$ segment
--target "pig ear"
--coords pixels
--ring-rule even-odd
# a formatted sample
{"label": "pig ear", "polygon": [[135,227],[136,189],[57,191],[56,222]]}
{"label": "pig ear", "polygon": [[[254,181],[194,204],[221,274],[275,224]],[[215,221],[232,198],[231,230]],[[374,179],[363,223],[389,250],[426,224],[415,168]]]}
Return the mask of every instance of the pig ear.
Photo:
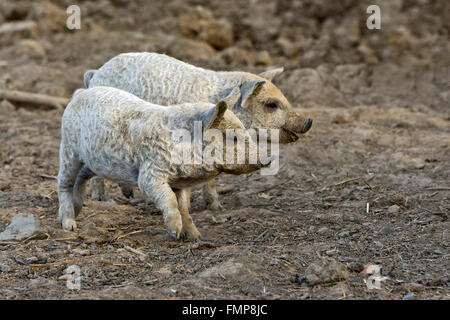
{"label": "pig ear", "polygon": [[242,101],[241,105],[243,106],[247,106],[247,99],[252,96],[257,94],[261,89],[262,87],[266,82],[266,80],[255,80],[253,81],[245,82],[245,83],[241,85],[240,92],[241,90]]}
{"label": "pig ear", "polygon": [[235,87],[224,99],[222,99],[227,105],[230,109],[234,109],[233,108],[239,100],[241,96],[241,91],[239,87]]}
{"label": "pig ear", "polygon": [[268,70],[259,74],[259,76],[268,80],[271,81],[277,76],[283,72],[285,68],[281,67],[279,68]]}
{"label": "pig ear", "polygon": [[205,130],[217,127],[220,122],[223,118],[225,113],[228,108],[227,102],[223,100],[222,100],[215,106],[209,110],[208,110],[201,115],[201,119],[204,131]]}

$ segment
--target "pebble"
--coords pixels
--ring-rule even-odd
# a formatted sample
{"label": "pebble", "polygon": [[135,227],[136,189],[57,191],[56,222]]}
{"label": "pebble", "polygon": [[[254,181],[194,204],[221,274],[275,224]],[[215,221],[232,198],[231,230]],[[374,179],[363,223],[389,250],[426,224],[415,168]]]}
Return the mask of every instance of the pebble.
{"label": "pebble", "polygon": [[379,248],[382,248],[384,246],[381,242],[375,241],[374,242],[375,246]]}
{"label": "pebble", "polygon": [[25,239],[29,237],[40,230],[39,219],[37,219],[31,214],[20,213],[13,217],[11,222],[1,234],[0,232],[0,241],[19,241]]}
{"label": "pebble", "polygon": [[326,227],[322,227],[316,231],[318,232],[316,233],[320,234],[324,234],[328,232],[330,230]]}
{"label": "pebble", "polygon": [[10,270],[9,267],[3,264],[0,264],[0,272],[8,272]]}
{"label": "pebble", "polygon": [[82,256],[86,256],[91,254],[91,251],[88,249],[86,249],[74,248],[72,251],[77,254],[81,255]]}
{"label": "pebble", "polygon": [[338,236],[344,238],[344,237],[348,237],[350,234],[350,232],[346,231],[339,233]]}
{"label": "pebble", "polygon": [[415,294],[414,296],[414,293],[408,293],[407,295],[403,296],[402,300],[403,299],[404,300],[408,300],[414,298]]}
{"label": "pebble", "polygon": [[158,270],[153,272],[154,276],[159,279],[161,279],[170,278],[172,275],[172,271],[167,268],[162,268]]}
{"label": "pebble", "polygon": [[388,235],[392,233],[393,232],[393,228],[391,226],[387,225],[387,226],[382,227],[378,233],[381,235]]}
{"label": "pebble", "polygon": [[299,284],[305,284],[306,286],[306,277],[298,274],[296,274],[294,281],[295,282]]}
{"label": "pebble", "polygon": [[333,280],[335,282],[348,279],[349,274],[347,267],[343,264],[331,258],[322,258],[319,262],[310,264],[305,272],[305,276],[306,280],[309,285],[324,284],[329,283]]}
{"label": "pebble", "polygon": [[392,213],[394,214],[399,212],[400,208],[398,205],[393,205],[388,208],[388,212]]}
{"label": "pebble", "polygon": [[279,260],[277,259],[272,259],[269,263],[270,266],[275,266],[279,264]]}

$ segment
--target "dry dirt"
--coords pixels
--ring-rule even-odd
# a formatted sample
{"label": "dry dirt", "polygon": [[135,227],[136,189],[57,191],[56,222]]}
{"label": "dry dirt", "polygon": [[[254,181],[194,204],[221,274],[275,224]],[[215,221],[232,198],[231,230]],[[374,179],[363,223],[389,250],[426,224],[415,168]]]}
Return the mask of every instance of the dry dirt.
{"label": "dry dirt", "polygon": [[[139,51],[163,52],[197,65],[218,70],[242,70],[258,72],[272,66],[286,66],[286,72],[275,81],[296,108],[314,119],[313,128],[299,142],[281,147],[280,172],[274,176],[221,176],[218,181],[224,212],[212,212],[204,209],[199,188],[193,192],[193,220],[207,240],[199,243],[175,241],[167,235],[160,213],[138,192],[133,200],[124,199],[116,184],[107,184],[108,202],[87,201],[78,220],[77,232],[63,232],[57,221],[56,179],[62,110],[4,100],[0,104],[0,232],[6,227],[17,213],[31,213],[40,219],[43,232],[22,242],[0,244],[0,299],[67,299],[90,298],[125,299],[403,299],[450,299],[449,278],[450,68],[450,3],[446,1],[374,1],[381,6],[382,18],[381,30],[367,30],[366,23],[368,1],[342,1],[128,1],[124,0],[80,1],[83,29],[71,31],[65,28],[66,9],[73,1],[23,1],[5,0],[0,3],[0,24],[34,20],[37,29],[0,37],[0,89],[11,89],[67,97],[82,84],[83,73],[122,52]],[[319,264],[330,257],[346,268],[345,276],[313,284],[307,281],[312,264]],[[368,263],[382,266],[382,275],[390,278],[381,283],[381,289],[368,289],[360,273]],[[78,265],[81,272],[81,290],[70,290],[60,278],[69,265]]]}

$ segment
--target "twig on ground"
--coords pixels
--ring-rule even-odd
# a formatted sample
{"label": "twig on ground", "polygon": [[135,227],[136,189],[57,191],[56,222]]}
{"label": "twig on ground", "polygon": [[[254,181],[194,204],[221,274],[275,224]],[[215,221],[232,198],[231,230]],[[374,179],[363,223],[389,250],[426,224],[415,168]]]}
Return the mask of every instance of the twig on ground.
{"label": "twig on ground", "polygon": [[331,186],[338,186],[343,185],[347,183],[361,179],[363,177],[356,177],[348,179],[347,179],[337,183]]}
{"label": "twig on ground", "polygon": [[13,90],[0,90],[0,99],[5,99],[13,101],[28,103],[35,104],[40,104],[49,106],[54,107],[58,109],[62,109],[70,102],[70,98],[56,97],[50,96],[42,94],[38,94],[25,92]]}
{"label": "twig on ground", "polygon": [[48,175],[42,174],[38,174],[38,176],[43,178],[57,180],[57,177],[55,176]]}
{"label": "twig on ground", "polygon": [[57,262],[46,263],[40,264],[29,264],[30,267],[40,267],[57,266],[71,263],[75,260],[72,259],[68,259],[70,260],[66,260]]}
{"label": "twig on ground", "polygon": [[121,239],[122,238],[126,237],[130,235],[142,232],[144,230],[140,229],[142,230],[137,230],[127,233],[120,235],[115,238],[113,238],[113,240],[111,242],[117,241]]}
{"label": "twig on ground", "polygon": [[426,188],[426,190],[435,191],[450,191],[450,187],[430,187]]}
{"label": "twig on ground", "polygon": [[141,251],[128,246],[124,246],[125,249],[129,251],[138,255],[145,256],[147,255],[145,253]]}

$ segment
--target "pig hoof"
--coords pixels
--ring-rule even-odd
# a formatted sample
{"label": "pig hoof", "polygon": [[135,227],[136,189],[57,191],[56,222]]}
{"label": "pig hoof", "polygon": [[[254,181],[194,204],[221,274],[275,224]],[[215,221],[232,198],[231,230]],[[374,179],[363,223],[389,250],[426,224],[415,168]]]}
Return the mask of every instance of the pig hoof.
{"label": "pig hoof", "polygon": [[167,231],[169,235],[170,236],[175,239],[178,240],[180,238],[180,234],[178,234],[172,231],[168,230]]}
{"label": "pig hoof", "polygon": [[221,204],[221,203],[217,201],[218,202],[214,202],[207,204],[207,209],[214,211],[223,211],[224,209],[224,208]]}
{"label": "pig hoof", "polygon": [[74,219],[66,218],[67,219],[63,219],[62,224],[63,229],[67,231],[75,231],[77,229],[77,225]]}
{"label": "pig hoof", "polygon": [[167,230],[170,236],[176,239],[180,239],[180,235],[182,231],[182,226],[181,217],[177,217],[180,219],[174,219],[167,224]]}
{"label": "pig hoof", "polygon": [[203,238],[200,232],[197,231],[196,233],[192,234],[189,235],[189,239],[196,241],[199,241],[203,239]]}
{"label": "pig hoof", "polygon": [[202,235],[196,228],[191,230],[183,229],[181,235],[181,239],[185,240],[187,239],[195,241],[197,240],[201,240],[202,239]]}

